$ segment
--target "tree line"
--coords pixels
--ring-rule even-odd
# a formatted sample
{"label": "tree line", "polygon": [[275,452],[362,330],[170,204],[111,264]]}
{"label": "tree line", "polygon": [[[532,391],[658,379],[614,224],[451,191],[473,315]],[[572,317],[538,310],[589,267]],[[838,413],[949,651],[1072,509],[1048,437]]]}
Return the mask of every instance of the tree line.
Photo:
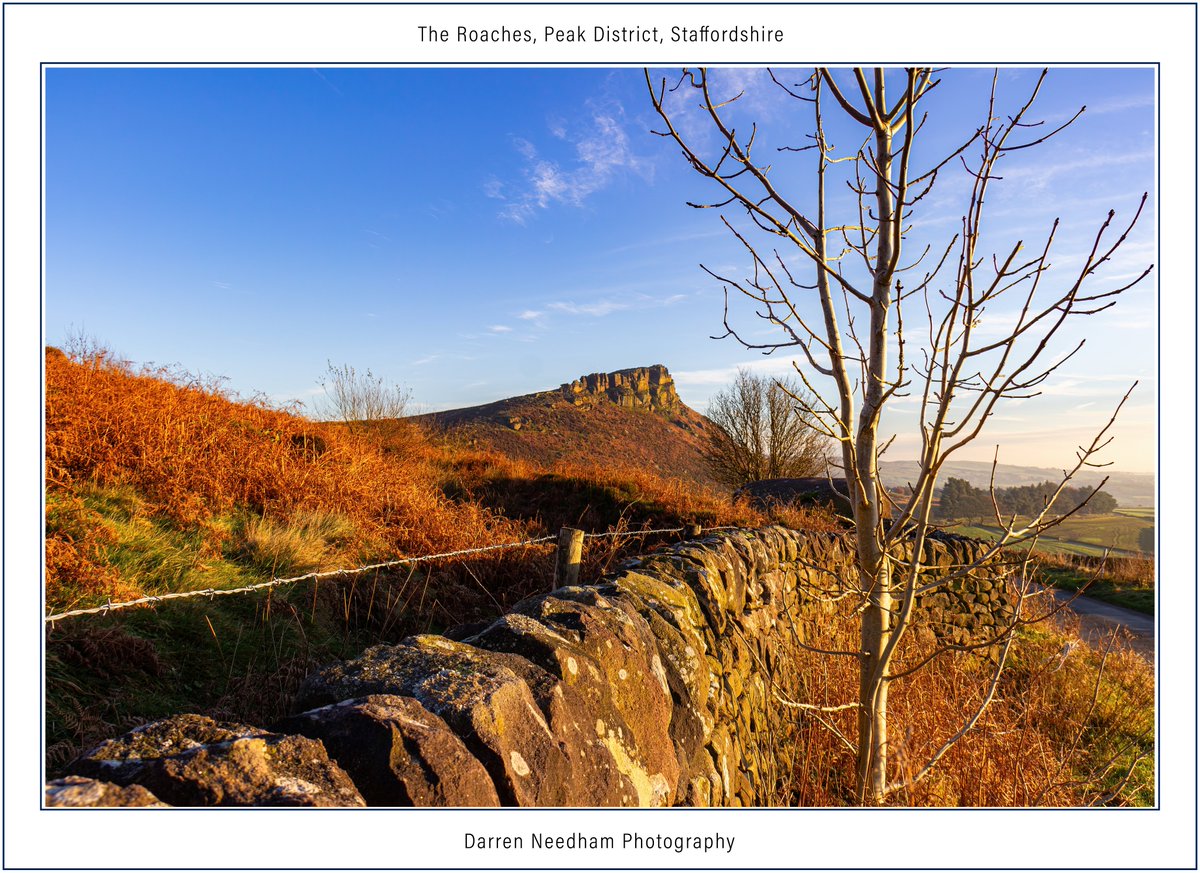
{"label": "tree line", "polygon": [[[1088,486],[1070,486],[1060,487],[1060,483],[1046,481],[1041,483],[995,489],[996,504],[1002,515],[1036,516],[1050,506],[1051,511],[1065,512],[1079,505],[1078,514],[1102,514],[1112,512],[1117,506],[1117,500],[1105,491],[1092,492]],[[975,487],[965,480],[951,477],[947,479],[941,490],[936,513],[941,518],[973,518],[992,517],[995,511],[989,489]]]}

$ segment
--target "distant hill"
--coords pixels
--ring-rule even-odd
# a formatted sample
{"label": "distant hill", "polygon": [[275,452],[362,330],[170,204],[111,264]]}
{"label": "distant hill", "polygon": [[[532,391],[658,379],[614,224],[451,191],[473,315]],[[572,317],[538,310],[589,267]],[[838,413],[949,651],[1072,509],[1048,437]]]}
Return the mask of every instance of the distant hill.
{"label": "distant hill", "polygon": [[446,431],[449,436],[476,447],[496,450],[509,456],[550,467],[557,463],[633,466],[667,476],[716,487],[701,456],[705,430],[712,425],[678,398],[671,375],[663,364],[587,375],[552,390],[500,400],[487,404],[418,416],[416,420]]}
{"label": "distant hill", "polygon": [[[1109,480],[1102,489],[1113,496],[1121,507],[1149,507],[1154,505],[1155,477],[1153,473],[1132,473],[1104,469],[1082,472],[1074,479],[1074,484],[1094,486],[1107,476]],[[1063,475],[1060,469],[1000,464],[996,466],[996,486],[1001,487],[1039,483],[1049,480],[1056,481]],[[987,487],[992,473],[991,462],[957,461],[946,464],[940,477],[942,484],[949,477],[964,479],[976,487]],[[894,460],[880,462],[881,477],[889,488],[901,487],[915,479],[918,468],[917,461]]]}

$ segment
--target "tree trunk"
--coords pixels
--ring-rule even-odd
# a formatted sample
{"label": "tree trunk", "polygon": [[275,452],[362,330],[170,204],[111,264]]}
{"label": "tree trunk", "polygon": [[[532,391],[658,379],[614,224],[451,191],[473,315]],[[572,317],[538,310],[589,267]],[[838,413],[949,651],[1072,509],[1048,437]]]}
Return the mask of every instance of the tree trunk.
{"label": "tree trunk", "polygon": [[[885,654],[888,648],[890,615],[892,606],[890,566],[883,552],[882,504],[878,474],[877,430],[885,394],[888,354],[890,294],[899,242],[894,224],[899,220],[891,186],[893,153],[891,131],[886,123],[877,119],[875,132],[876,206],[876,249],[870,310],[871,318],[867,376],[856,448],[857,476],[860,482],[855,519],[861,590],[865,600],[860,626],[861,639],[857,775],[858,802],[873,805],[883,802],[887,776],[887,690]],[[875,70],[874,100],[879,113],[886,112],[883,70]]]}
{"label": "tree trunk", "polygon": [[[879,553],[873,535],[864,536],[859,533],[860,556],[866,553],[870,561],[860,569],[860,583],[867,604],[860,619],[860,639],[861,643],[858,724],[858,751],[856,765],[856,786],[859,804],[876,805],[882,802],[887,781],[887,721],[888,687],[882,658],[889,641],[892,604],[890,566]],[[864,507],[866,516],[873,515],[872,508]],[[863,542],[869,537],[872,542]]]}

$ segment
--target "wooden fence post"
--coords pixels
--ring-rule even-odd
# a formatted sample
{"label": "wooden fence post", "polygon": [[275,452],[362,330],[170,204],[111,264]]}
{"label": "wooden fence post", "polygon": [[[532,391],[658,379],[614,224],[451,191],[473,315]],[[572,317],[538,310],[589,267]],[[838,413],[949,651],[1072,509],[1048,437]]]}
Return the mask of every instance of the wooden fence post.
{"label": "wooden fence post", "polygon": [[578,584],[584,534],[582,530],[566,527],[560,530],[557,546],[554,580],[554,588]]}

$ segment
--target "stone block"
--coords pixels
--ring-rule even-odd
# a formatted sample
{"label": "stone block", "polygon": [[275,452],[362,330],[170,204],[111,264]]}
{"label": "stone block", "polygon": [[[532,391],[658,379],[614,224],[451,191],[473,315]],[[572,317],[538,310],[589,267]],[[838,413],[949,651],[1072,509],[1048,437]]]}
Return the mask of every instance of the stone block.
{"label": "stone block", "polygon": [[141,785],[162,801],[174,806],[365,806],[364,800],[347,774],[331,760],[319,740],[278,734],[242,725],[215,722],[207,717],[186,714],[150,723],[104,743],[69,764],[70,773],[123,785]]}
{"label": "stone block", "polygon": [[535,698],[536,693],[547,707],[556,696],[554,688],[562,685],[531,663],[515,655],[485,651],[466,644],[430,635],[409,638],[397,646],[373,646],[355,660],[330,665],[305,679],[298,700],[299,708],[310,708],[375,693],[415,697],[427,709],[443,719],[487,769],[496,786],[501,802],[507,805],[536,806],[569,806],[586,787],[573,784],[573,760],[549,725]]}
{"label": "stone block", "polygon": [[278,731],[303,735],[321,741],[333,759],[350,775],[369,806],[443,806],[492,807],[500,805],[496,789],[486,770],[439,716],[432,714],[414,698],[391,695],[373,695],[337,703],[287,718],[273,726]]}
{"label": "stone block", "polygon": [[45,788],[44,803],[46,807],[168,807],[151,792],[142,786],[134,784],[124,786],[80,776],[69,776],[47,782]]}

